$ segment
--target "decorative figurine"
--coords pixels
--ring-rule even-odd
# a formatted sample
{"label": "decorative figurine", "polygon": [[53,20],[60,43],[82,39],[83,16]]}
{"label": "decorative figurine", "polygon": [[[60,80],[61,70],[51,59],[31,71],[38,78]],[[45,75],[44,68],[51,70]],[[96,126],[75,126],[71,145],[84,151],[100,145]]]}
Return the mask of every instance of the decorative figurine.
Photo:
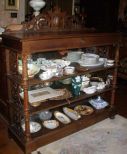
{"label": "decorative figurine", "polygon": [[73,77],[72,80],[72,85],[71,83],[72,87],[72,94],[75,96],[79,96],[80,95],[80,91],[82,82],[82,80],[81,76],[75,76],[77,77]]}

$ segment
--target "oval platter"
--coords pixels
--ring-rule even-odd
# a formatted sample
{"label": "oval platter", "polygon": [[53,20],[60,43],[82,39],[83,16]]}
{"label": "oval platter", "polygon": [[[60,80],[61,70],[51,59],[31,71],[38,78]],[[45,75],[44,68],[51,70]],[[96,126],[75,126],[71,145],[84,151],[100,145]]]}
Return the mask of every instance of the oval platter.
{"label": "oval platter", "polygon": [[89,115],[93,113],[94,111],[95,110],[91,107],[86,105],[78,105],[73,109],[76,111],[81,115]]}
{"label": "oval platter", "polygon": [[72,109],[67,107],[64,107],[63,109],[64,113],[72,119],[75,120],[77,120],[81,118],[81,115]]}
{"label": "oval platter", "polygon": [[61,122],[61,123],[65,124],[69,124],[71,121],[66,115],[58,111],[55,111],[54,114],[55,118]]}

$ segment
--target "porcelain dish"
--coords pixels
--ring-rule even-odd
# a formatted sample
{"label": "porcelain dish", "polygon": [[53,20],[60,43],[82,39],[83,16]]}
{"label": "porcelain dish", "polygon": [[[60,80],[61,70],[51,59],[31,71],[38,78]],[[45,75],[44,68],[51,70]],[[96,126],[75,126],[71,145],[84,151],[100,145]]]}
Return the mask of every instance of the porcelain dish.
{"label": "porcelain dish", "polygon": [[43,122],[43,126],[49,129],[54,129],[58,127],[59,126],[59,122],[56,120],[47,120]]}
{"label": "porcelain dish", "polygon": [[69,75],[69,74],[73,74],[75,70],[75,67],[71,66],[68,66],[64,68],[64,74]]}
{"label": "porcelain dish", "polygon": [[69,124],[71,121],[66,115],[58,111],[55,111],[54,114],[55,118],[61,122],[61,123],[65,124]]}
{"label": "porcelain dish", "polygon": [[82,53],[81,60],[82,62],[83,60],[84,65],[93,65],[98,63],[99,61],[99,55],[90,53],[84,53],[83,55]]}
{"label": "porcelain dish", "polygon": [[33,107],[37,107],[41,105],[41,101],[36,101],[38,102],[28,103]]}
{"label": "porcelain dish", "polygon": [[46,71],[42,73],[39,75],[39,78],[42,80],[47,80],[52,78],[53,77],[53,73],[50,71]]}
{"label": "porcelain dish", "polygon": [[111,63],[110,64],[114,63],[115,60],[109,59],[107,59],[107,63]]}
{"label": "porcelain dish", "polygon": [[[30,121],[30,133],[35,133],[41,130],[42,127],[40,123],[32,121]],[[23,120],[21,127],[22,126],[23,131],[25,131],[25,124]]]}
{"label": "porcelain dish", "polygon": [[85,64],[84,61],[79,60],[78,63],[81,65],[79,66],[88,67],[93,67],[91,68],[95,67],[99,67],[104,65],[104,61],[99,61],[98,63],[94,64],[90,63],[92,64]]}
{"label": "porcelain dish", "polygon": [[52,61],[57,64],[59,66],[63,68],[70,65],[71,63],[72,62],[61,59],[56,59]]}
{"label": "porcelain dish", "polygon": [[94,109],[92,107],[85,105],[78,105],[73,109],[81,115],[89,115],[93,113]]}
{"label": "porcelain dish", "polygon": [[40,119],[43,121],[48,120],[50,120],[52,116],[52,112],[51,112],[47,110],[46,110],[44,111],[43,111],[38,114]]}
{"label": "porcelain dish", "polygon": [[108,107],[108,102],[107,102],[100,97],[99,95],[98,97],[94,99],[90,99],[89,102],[94,108],[98,109],[102,109],[106,107],[107,105]]}
{"label": "porcelain dish", "polygon": [[72,109],[67,107],[63,107],[63,109],[64,113],[72,119],[75,120],[77,120],[81,118],[81,115]]}
{"label": "porcelain dish", "polygon": [[[37,65],[33,64],[29,64],[27,65],[28,69],[28,77],[30,78],[34,77],[38,72],[39,74],[40,69]],[[22,65],[18,65],[18,70],[21,75],[22,73]]]}
{"label": "porcelain dish", "polygon": [[83,52],[81,51],[77,51],[79,50],[75,51],[72,51],[68,52],[66,59],[69,61],[74,62],[79,61],[77,60],[81,59],[81,56]]}
{"label": "porcelain dish", "polygon": [[92,94],[96,92],[96,86],[89,86],[91,87],[84,88],[83,91],[84,92],[87,94]]}

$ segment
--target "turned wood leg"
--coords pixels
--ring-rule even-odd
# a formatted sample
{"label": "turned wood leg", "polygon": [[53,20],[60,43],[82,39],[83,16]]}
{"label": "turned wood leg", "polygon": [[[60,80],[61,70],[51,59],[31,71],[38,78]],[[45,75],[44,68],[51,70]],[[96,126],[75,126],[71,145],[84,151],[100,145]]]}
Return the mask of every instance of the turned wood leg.
{"label": "turned wood leg", "polygon": [[109,113],[109,118],[111,119],[115,119],[115,116],[117,112],[115,108],[113,107],[112,107]]}

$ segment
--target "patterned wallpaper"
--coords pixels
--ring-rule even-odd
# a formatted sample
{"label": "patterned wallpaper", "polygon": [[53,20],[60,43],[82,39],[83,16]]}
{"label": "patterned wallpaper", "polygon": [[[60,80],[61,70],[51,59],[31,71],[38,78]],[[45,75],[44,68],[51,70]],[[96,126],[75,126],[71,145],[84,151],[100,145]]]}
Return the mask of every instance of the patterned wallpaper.
{"label": "patterned wallpaper", "polygon": [[[12,11],[14,10],[11,11],[5,10],[5,0],[0,0],[0,27],[4,27],[10,24],[22,23],[20,22],[24,21],[25,7],[25,0],[19,0],[19,5],[20,3],[19,8],[19,10],[18,11]],[[11,18],[11,13],[15,13],[16,12],[17,14],[17,18]]]}

